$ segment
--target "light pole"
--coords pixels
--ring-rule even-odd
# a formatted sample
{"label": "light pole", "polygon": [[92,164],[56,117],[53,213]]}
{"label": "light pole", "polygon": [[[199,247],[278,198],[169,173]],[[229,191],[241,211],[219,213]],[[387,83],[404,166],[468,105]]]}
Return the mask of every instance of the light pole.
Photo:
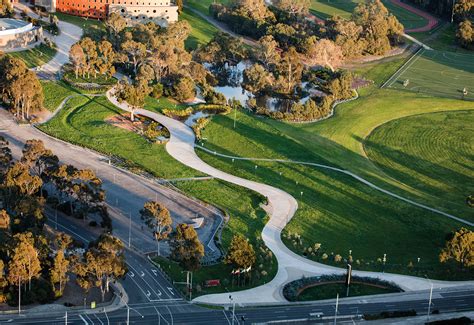
{"label": "light pole", "polygon": [[231,302],[233,306],[232,317],[232,325],[234,325],[235,315],[235,302],[231,295],[229,295],[229,299]]}
{"label": "light pole", "polygon": [[455,22],[454,21],[454,11],[456,0],[452,0],[453,4],[452,3],[452,8],[451,23]]}
{"label": "light pole", "polygon": [[338,306],[339,295],[337,292],[336,301],[335,312],[334,321],[334,325],[336,325],[337,320]]}
{"label": "light pole", "polygon": [[129,306],[125,300],[119,295],[115,292],[113,293],[126,305],[127,309],[127,317],[126,324],[129,325],[130,323],[130,309],[131,309],[137,313],[137,314],[141,316],[142,320],[144,317],[144,315],[143,315],[137,310]]}
{"label": "light pole", "polygon": [[129,233],[128,246],[130,249],[131,245],[131,210],[129,213]]}
{"label": "light pole", "polygon": [[426,274],[425,277],[430,283],[430,290],[428,306],[427,314],[427,318],[429,321],[431,311],[432,297],[433,288],[433,284],[431,280],[431,279],[428,278]]}
{"label": "light pole", "polygon": [[19,299],[18,308],[18,313],[20,316],[21,312],[21,278],[19,275],[18,280],[18,285],[19,291],[18,295]]}

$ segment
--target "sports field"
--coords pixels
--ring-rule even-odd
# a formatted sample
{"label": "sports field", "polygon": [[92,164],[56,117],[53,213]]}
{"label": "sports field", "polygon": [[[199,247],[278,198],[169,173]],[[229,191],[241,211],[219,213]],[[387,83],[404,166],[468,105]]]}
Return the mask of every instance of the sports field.
{"label": "sports field", "polygon": [[[419,93],[424,93],[435,96],[446,97],[461,99],[474,100],[474,55],[422,49],[415,55],[396,73],[386,83],[385,87],[406,90]],[[467,91],[467,94],[462,93],[465,87]]]}
{"label": "sports field", "polygon": [[[361,0],[311,0],[311,4],[310,11],[316,16],[322,19],[327,19],[334,15],[338,15],[345,18],[349,18],[357,5],[363,1]],[[382,0],[383,3],[391,13],[393,13],[398,19],[407,29],[418,28],[427,24],[427,20],[420,16],[394,4],[389,0]]]}

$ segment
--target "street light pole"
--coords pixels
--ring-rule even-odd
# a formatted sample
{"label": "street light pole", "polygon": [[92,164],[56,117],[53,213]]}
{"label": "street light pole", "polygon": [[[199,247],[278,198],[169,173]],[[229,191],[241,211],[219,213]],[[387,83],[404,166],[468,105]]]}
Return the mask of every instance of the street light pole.
{"label": "street light pole", "polygon": [[18,282],[18,286],[19,290],[18,297],[19,297],[18,312],[19,316],[21,313],[21,278],[19,275]]}
{"label": "street light pole", "polygon": [[456,0],[451,0],[453,1],[452,8],[451,23],[455,22],[454,21],[454,11]]}
{"label": "street light pole", "polygon": [[229,298],[232,304],[233,304],[232,319],[232,325],[234,325],[235,317],[235,302],[231,295],[229,295]]}
{"label": "street light pole", "polygon": [[432,298],[433,287],[433,283],[431,283],[430,290],[429,300],[428,309],[428,321],[430,317],[431,308]]}
{"label": "street light pole", "polygon": [[130,309],[127,305],[127,317],[126,324],[128,325],[130,324],[129,320],[130,322]]}
{"label": "street light pole", "polygon": [[129,233],[128,246],[130,249],[131,245],[131,210],[129,213]]}
{"label": "street light pole", "polygon": [[337,292],[336,301],[335,313],[334,320],[334,325],[336,325],[337,320],[338,306],[339,295]]}

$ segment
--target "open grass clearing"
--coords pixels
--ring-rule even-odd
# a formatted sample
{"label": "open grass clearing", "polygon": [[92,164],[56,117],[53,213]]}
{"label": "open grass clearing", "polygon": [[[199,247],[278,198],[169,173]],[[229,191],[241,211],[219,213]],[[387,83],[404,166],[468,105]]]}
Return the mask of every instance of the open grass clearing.
{"label": "open grass clearing", "polygon": [[43,88],[44,100],[44,107],[48,110],[52,112],[57,109],[61,102],[69,96],[80,93],[79,91],[71,87],[64,82],[46,81],[40,81]]}
{"label": "open grass clearing", "polygon": [[[364,0],[311,0],[311,12],[318,17],[322,19],[328,19],[334,15],[338,15],[345,18],[350,18],[351,15],[356,6]],[[394,4],[389,0],[382,0],[383,3],[391,13],[395,15],[400,22],[404,25],[406,29],[418,28],[426,25],[428,20]]]}
{"label": "open grass clearing", "polygon": [[368,157],[373,161],[388,175],[405,183],[431,193],[443,200],[449,201],[462,207],[466,205],[465,199],[474,192],[474,143],[468,140],[474,138],[474,111],[455,111],[416,115],[395,120],[379,126],[365,139],[364,144]]}
{"label": "open grass clearing", "polygon": [[[325,252],[347,256],[349,249],[353,250],[354,260],[360,259],[357,268],[381,271],[383,266],[376,260],[385,254],[391,258],[390,271],[417,275],[426,272],[437,278],[455,278],[460,275],[454,267],[438,264],[438,254],[447,233],[462,225],[449,219],[415,207],[369,189],[360,183],[339,174],[305,166],[243,161],[231,161],[198,151],[199,155],[211,164],[230,173],[264,182],[285,190],[299,200],[299,210],[287,228],[288,232],[301,234],[304,244],[293,246],[292,239],[284,239],[289,247],[302,254],[305,246],[322,243]],[[472,211],[466,206],[445,201],[423,188],[417,186],[416,180],[408,184],[387,175],[365,156],[363,141],[377,126],[401,117],[432,112],[474,109],[474,105],[469,102],[376,88],[378,84],[399,68],[404,60],[400,59],[376,65],[372,64],[357,69],[358,73],[376,81],[375,85],[360,91],[361,99],[337,107],[335,117],[318,123],[297,125],[256,117],[250,114],[240,112],[237,116],[237,128],[233,130],[233,116],[215,116],[202,135],[209,140],[204,143],[207,148],[222,153],[244,157],[277,158],[314,162],[345,168],[384,188],[414,200],[443,210],[472,221]],[[417,269],[411,266],[418,257],[422,259]],[[331,261],[315,257],[319,261],[329,263]]]}
{"label": "open grass clearing", "polygon": [[56,49],[51,48],[43,44],[41,44],[33,48],[16,52],[9,52],[8,55],[18,58],[22,59],[24,61],[28,68],[32,68],[43,65],[50,61],[56,53]]}
{"label": "open grass clearing", "polygon": [[185,7],[183,11],[180,15],[180,19],[187,20],[192,27],[191,35],[185,40],[185,45],[188,50],[192,50],[197,48],[198,46],[203,45],[209,42],[213,38],[214,34],[218,31],[217,28],[198,15],[192,12]]}
{"label": "open grass clearing", "polygon": [[71,99],[61,111],[51,120],[39,128],[53,136],[69,142],[93,149],[106,154],[117,156],[125,160],[131,166],[147,170],[158,177],[167,178],[176,178],[201,176],[201,174],[178,163],[166,152],[164,145],[151,143],[139,135],[111,125],[105,122],[105,119],[116,114],[122,114],[104,97],[89,98],[81,97],[76,97]]}
{"label": "open grass clearing", "polygon": [[[258,253],[262,253],[258,248],[261,241],[257,240],[267,220],[265,211],[258,206],[264,201],[262,197],[241,187],[217,180],[189,182],[179,182],[175,185],[188,194],[210,203],[226,212],[231,217],[222,233],[222,248],[226,251],[234,234],[241,234],[248,238]],[[193,293],[198,295],[223,292],[227,290],[232,291],[247,289],[268,282],[275,276],[277,269],[277,260],[273,256],[266,258],[264,263],[260,260],[255,267],[250,280],[246,280],[245,285],[237,286],[237,276],[232,282],[232,266],[222,263],[210,266],[204,266],[193,274],[194,283],[201,285],[201,291]],[[174,281],[182,282],[185,276],[178,264],[162,258],[157,261]],[[206,288],[202,285],[206,280],[219,279],[222,286]],[[240,283],[243,284],[243,276]]]}
{"label": "open grass clearing", "polygon": [[[421,93],[425,93],[434,96],[439,96],[460,99],[474,100],[474,54],[466,54],[422,49],[408,61],[406,65],[394,75],[388,83],[387,87]],[[468,92],[467,96],[462,93],[465,87]],[[403,83],[409,81],[406,87]]]}

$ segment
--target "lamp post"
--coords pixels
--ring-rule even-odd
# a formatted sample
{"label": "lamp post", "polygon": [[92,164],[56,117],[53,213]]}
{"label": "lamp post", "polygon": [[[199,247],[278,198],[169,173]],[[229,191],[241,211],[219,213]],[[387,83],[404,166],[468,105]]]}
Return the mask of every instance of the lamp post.
{"label": "lamp post", "polygon": [[235,315],[235,302],[231,295],[229,295],[229,299],[231,302],[233,306],[232,317],[232,325],[234,325]]}
{"label": "lamp post", "polygon": [[428,305],[427,314],[427,318],[429,321],[431,311],[432,297],[433,288],[433,284],[431,280],[431,279],[428,278],[426,274],[425,277],[430,283],[430,291]]}
{"label": "lamp post", "polygon": [[131,210],[129,213],[129,231],[128,246],[130,249],[131,245]]}

